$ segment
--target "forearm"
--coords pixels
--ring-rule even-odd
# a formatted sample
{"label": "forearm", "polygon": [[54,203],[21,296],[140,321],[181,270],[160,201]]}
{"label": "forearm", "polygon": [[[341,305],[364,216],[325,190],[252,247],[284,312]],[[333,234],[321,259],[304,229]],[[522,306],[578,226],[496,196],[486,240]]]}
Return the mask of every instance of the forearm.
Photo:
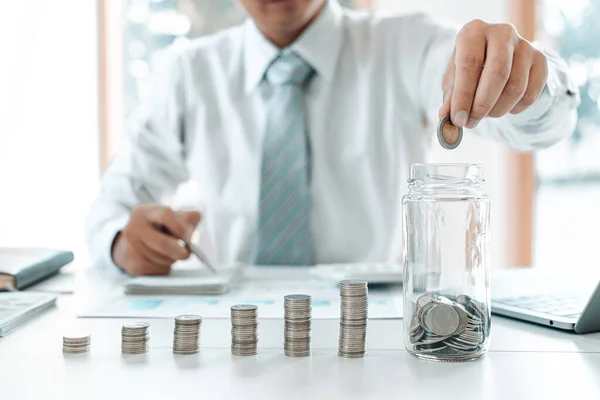
{"label": "forearm", "polygon": [[111,254],[112,244],[117,233],[123,229],[128,222],[132,210],[144,201],[138,195],[137,190],[141,184],[159,201],[164,201],[168,204],[168,198],[174,194],[179,184],[188,179],[187,172],[183,158],[181,154],[179,142],[170,140],[168,135],[163,135],[142,129],[143,124],[134,124],[131,128],[136,133],[129,138],[115,159],[107,169],[100,182],[100,188],[98,197],[92,205],[86,221],[86,238],[89,251],[95,265],[106,266],[114,266]]}

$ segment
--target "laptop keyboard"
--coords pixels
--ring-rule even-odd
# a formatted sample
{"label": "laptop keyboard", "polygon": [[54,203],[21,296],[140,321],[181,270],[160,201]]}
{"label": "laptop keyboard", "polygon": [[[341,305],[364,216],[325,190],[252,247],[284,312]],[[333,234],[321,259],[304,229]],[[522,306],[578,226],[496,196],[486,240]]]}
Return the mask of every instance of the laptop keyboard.
{"label": "laptop keyboard", "polygon": [[558,295],[530,296],[523,296],[519,297],[494,300],[494,302],[525,309],[541,313],[570,318],[578,318],[588,301],[588,297],[582,296],[578,294],[556,294]]}

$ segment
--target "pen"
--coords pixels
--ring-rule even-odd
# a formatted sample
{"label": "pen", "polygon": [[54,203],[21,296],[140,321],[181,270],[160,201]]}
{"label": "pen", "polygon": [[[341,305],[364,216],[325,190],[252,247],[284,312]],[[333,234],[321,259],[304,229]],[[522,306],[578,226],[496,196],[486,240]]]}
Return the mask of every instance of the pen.
{"label": "pen", "polygon": [[[216,274],[217,272],[211,264],[209,263],[207,258],[200,248],[196,246],[192,243],[183,241],[183,239],[180,239],[186,246],[190,252],[191,252],[209,269]],[[139,185],[137,189],[137,193],[139,197],[144,203],[151,204],[159,204],[149,191],[145,187],[144,185]]]}

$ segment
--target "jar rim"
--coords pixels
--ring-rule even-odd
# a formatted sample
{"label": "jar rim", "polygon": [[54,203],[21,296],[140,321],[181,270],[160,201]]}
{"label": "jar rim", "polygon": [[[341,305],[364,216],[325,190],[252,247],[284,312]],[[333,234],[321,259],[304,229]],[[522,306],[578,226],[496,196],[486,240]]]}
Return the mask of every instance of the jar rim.
{"label": "jar rim", "polygon": [[411,190],[422,190],[438,192],[459,191],[480,191],[482,186],[485,182],[482,164],[468,163],[421,163],[411,165],[408,185]]}
{"label": "jar rim", "polygon": [[472,167],[483,168],[483,165],[480,163],[415,163],[410,165],[413,167]]}

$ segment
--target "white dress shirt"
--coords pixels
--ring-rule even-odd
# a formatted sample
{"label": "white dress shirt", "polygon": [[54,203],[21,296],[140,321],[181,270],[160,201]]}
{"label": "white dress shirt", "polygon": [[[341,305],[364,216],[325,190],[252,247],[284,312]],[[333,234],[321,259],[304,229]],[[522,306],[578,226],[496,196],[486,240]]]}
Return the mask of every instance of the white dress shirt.
{"label": "white dress shirt", "polygon": [[[399,261],[401,247],[402,197],[406,192],[409,167],[412,163],[427,162],[435,137],[439,108],[442,103],[441,80],[454,47],[457,28],[443,25],[424,15],[386,16],[347,10],[331,0],[323,11],[291,47],[317,71],[306,95],[311,156],[311,223],[316,261],[320,263]],[[250,19],[241,25],[194,41],[188,45],[169,48],[154,71],[151,91],[127,126],[127,137],[123,147],[102,177],[100,193],[89,214],[86,229],[89,248],[95,263],[112,265],[111,246],[116,233],[126,225],[132,208],[140,202],[132,189],[132,183],[142,183],[158,198],[170,198],[182,182],[193,181],[200,187],[204,210],[202,227],[220,263],[250,262],[257,228],[261,155],[269,87],[263,80],[264,71],[280,51],[262,35]],[[517,149],[527,151],[549,146],[572,133],[576,120],[577,93],[567,76],[564,61],[551,55],[549,83],[540,100],[523,114],[483,121],[475,131]]]}

